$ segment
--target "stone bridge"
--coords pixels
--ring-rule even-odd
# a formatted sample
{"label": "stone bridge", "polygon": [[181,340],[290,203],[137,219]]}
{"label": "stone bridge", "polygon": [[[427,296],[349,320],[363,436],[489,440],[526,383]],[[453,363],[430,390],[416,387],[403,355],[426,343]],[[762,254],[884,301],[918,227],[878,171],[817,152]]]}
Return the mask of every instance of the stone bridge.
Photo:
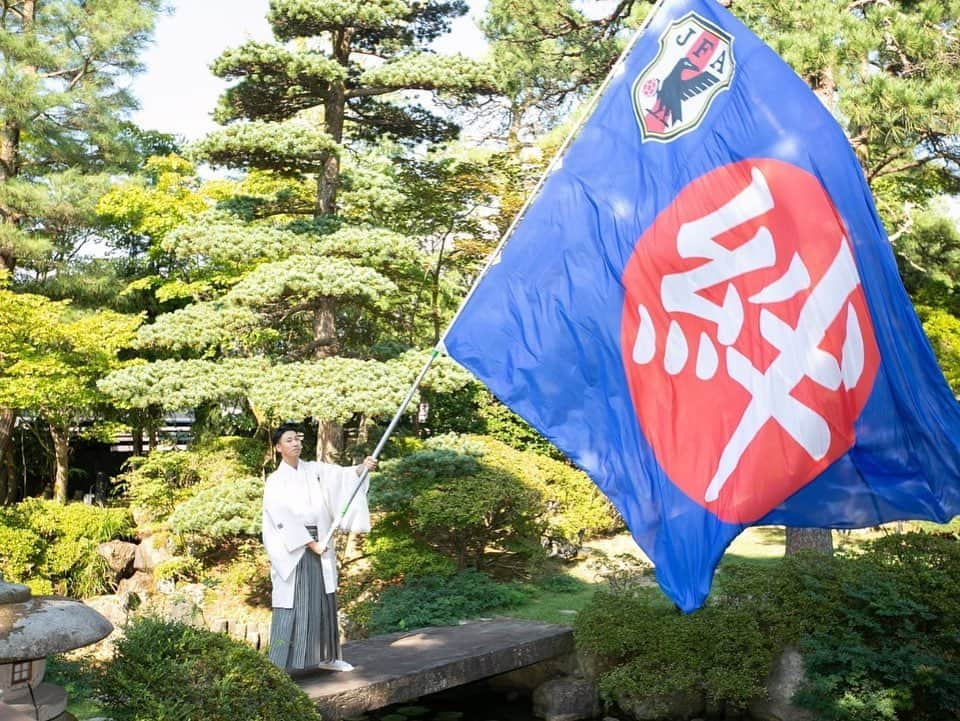
{"label": "stone bridge", "polygon": [[465,623],[457,626],[427,628],[376,637],[344,644],[343,655],[356,668],[351,672],[312,671],[294,679],[315,703],[324,719],[335,720],[359,715],[366,711],[417,698],[572,653],[575,649],[571,627],[512,619],[498,619]]}

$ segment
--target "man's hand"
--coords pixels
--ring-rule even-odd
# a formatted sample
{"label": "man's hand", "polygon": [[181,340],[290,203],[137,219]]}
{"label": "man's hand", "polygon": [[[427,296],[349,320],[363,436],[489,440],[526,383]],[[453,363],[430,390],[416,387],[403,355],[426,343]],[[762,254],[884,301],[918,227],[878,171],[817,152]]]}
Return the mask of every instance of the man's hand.
{"label": "man's hand", "polygon": [[356,467],[357,476],[361,476],[363,474],[363,470],[371,471],[375,470],[378,464],[378,460],[371,456],[367,456],[361,464]]}
{"label": "man's hand", "polygon": [[317,541],[311,541],[307,546],[307,548],[317,555],[322,555],[327,549],[327,547],[323,546]]}

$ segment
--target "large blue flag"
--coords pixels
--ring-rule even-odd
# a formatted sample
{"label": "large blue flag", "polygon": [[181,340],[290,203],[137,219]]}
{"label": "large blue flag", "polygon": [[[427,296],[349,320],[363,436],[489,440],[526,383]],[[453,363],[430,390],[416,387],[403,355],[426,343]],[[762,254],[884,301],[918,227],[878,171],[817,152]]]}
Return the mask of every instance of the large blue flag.
{"label": "large blue flag", "polygon": [[685,612],[702,606],[723,549],[747,526],[758,523],[847,528],[909,518],[946,521],[960,512],[960,416],[899,279],[893,256],[859,165],[842,131],[814,94],[776,54],[713,0],[674,0],[658,11],[504,249],[444,339],[447,351],[586,471],[618,508],[639,545],[652,557],[662,590]]}

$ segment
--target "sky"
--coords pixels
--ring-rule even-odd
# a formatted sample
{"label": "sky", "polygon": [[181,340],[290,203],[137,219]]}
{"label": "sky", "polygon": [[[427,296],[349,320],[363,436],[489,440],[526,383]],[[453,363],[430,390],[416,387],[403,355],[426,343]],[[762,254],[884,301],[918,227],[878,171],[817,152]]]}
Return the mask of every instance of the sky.
{"label": "sky", "polygon": [[[147,70],[134,80],[132,89],[142,108],[133,115],[133,121],[142,127],[180,135],[194,141],[217,127],[210,117],[225,83],[211,74],[209,66],[225,49],[240,45],[249,40],[270,41],[271,35],[266,16],[270,0],[172,0],[173,12],[158,19],[153,44],[143,58]],[[440,39],[434,46],[439,52],[464,52],[475,56],[482,52],[483,39],[476,23],[482,11],[474,9],[468,15],[455,20],[452,34]],[[481,9],[484,3],[476,0],[470,6]]]}

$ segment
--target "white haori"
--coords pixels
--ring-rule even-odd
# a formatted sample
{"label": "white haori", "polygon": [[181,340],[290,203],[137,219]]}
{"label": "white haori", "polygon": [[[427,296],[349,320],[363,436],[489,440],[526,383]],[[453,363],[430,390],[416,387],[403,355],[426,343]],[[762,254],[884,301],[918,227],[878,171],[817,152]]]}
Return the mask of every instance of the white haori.
{"label": "white haori", "polygon": [[[284,462],[266,479],[262,510],[262,538],[271,563],[272,607],[293,608],[297,565],[312,540],[306,526],[317,526],[318,539],[323,539],[358,481],[358,467],[344,467],[334,464],[300,461],[296,469]],[[357,494],[338,529],[353,532],[370,531],[370,518],[367,498],[368,480]],[[331,541],[330,547],[320,556],[326,593],[334,593],[337,588],[337,573],[335,552]]]}

